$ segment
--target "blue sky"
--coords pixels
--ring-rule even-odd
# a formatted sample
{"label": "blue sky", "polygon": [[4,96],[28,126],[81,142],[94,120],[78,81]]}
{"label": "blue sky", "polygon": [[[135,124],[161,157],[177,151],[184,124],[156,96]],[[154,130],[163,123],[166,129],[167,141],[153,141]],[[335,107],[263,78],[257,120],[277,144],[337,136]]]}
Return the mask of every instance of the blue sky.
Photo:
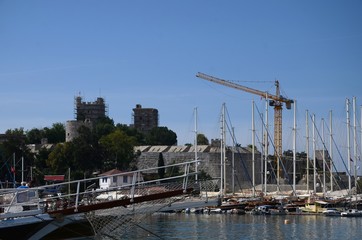
{"label": "blue sky", "polygon": [[[30,1],[0,0],[0,86],[1,102],[0,132],[21,127],[26,129],[49,127],[54,123],[74,119],[74,97],[80,94],[87,101],[93,101],[100,96],[105,98],[109,111],[109,116],[117,123],[128,124],[132,122],[132,109],[137,103],[147,108],[158,108],[160,117],[160,126],[166,126],[177,133],[179,144],[192,143],[194,136],[194,107],[198,108],[198,131],[205,134],[209,139],[220,138],[219,122],[222,104],[225,103],[238,140],[243,145],[251,144],[251,101],[255,101],[258,109],[263,112],[266,104],[257,96],[218,85],[195,77],[198,71],[257,89],[274,93],[274,80],[279,79],[283,96],[297,100],[298,151],[304,151],[305,137],[305,111],[316,114],[317,121],[329,118],[329,110],[333,111],[334,130],[342,151],[346,146],[346,115],[345,98],[357,97],[358,115],[361,102],[362,74],[362,2],[358,0],[342,1],[250,1],[185,0],[181,1],[159,0],[109,1],[76,0],[50,1],[36,0]],[[293,111],[283,110],[284,149],[292,149],[292,137]],[[269,109],[271,125],[273,110]]]}

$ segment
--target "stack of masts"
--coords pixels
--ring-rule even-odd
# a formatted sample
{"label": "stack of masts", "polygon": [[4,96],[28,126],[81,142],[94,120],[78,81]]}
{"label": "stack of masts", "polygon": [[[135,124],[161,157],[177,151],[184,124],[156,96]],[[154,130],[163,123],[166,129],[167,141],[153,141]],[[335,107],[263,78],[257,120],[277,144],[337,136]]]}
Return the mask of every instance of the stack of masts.
{"label": "stack of masts", "polygon": [[[321,134],[317,129],[316,118],[315,114],[309,115],[308,110],[306,110],[306,153],[307,157],[306,166],[306,192],[310,193],[309,181],[310,171],[312,168],[313,181],[312,193],[316,194],[318,192],[324,195],[334,191],[334,178],[333,169],[335,165],[333,153],[333,128],[332,111],[329,111],[329,148],[326,143],[325,122],[324,118],[321,119]],[[356,105],[356,98],[353,96],[353,127],[351,124],[349,107],[350,103],[348,98],[346,102],[347,114],[347,151],[348,167],[347,171],[348,175],[348,190],[351,195],[353,186],[357,187],[358,174],[357,170],[360,168],[357,166],[359,158],[358,151],[358,139]],[[263,185],[264,195],[268,194],[267,164],[268,148],[268,106],[266,106],[265,113],[265,118],[263,126],[266,130],[264,136],[264,165],[262,173],[264,176]],[[293,145],[293,185],[292,190],[294,195],[296,195],[296,128],[296,102],[294,99]],[[310,139],[308,122],[309,116],[312,121],[312,141],[313,145],[312,158],[312,167],[309,164],[310,158],[309,145]],[[254,147],[255,143],[254,136],[255,132],[254,117],[254,103],[253,101],[252,114],[252,146]],[[321,140],[322,151],[320,151],[321,155],[321,159],[317,159],[317,142]],[[254,167],[254,155],[252,155],[252,161],[253,185],[255,184]],[[319,173],[318,166],[318,161],[321,160],[322,167]],[[353,156],[351,153],[351,136],[353,140]],[[361,107],[361,127],[362,125],[362,105]],[[353,128],[353,137],[350,133]],[[327,188],[327,184],[329,184],[330,188]],[[362,141],[362,132],[361,134],[361,143]],[[279,191],[279,183],[277,186]],[[320,183],[320,188],[318,187]]]}

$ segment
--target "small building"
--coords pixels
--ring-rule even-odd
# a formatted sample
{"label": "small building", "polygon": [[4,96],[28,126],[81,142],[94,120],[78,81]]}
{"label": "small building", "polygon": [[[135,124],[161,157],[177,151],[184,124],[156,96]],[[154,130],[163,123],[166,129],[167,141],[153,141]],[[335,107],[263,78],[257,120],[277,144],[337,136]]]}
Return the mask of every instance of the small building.
{"label": "small building", "polygon": [[[133,177],[136,175],[132,172],[123,172],[119,170],[115,169],[113,169],[109,171],[98,175],[103,177],[99,179],[99,188],[104,190],[123,186],[132,184],[133,180]],[[143,181],[143,175],[139,176],[138,174],[138,178],[137,181]]]}

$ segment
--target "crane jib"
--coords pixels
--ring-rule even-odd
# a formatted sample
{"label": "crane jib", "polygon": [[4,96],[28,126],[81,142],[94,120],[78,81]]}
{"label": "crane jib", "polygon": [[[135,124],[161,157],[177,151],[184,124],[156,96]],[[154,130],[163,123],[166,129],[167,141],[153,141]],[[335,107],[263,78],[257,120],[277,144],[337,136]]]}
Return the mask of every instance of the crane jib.
{"label": "crane jib", "polygon": [[[278,102],[282,102],[286,103],[286,107],[287,109],[291,109],[291,105],[294,101],[290,99],[284,98],[283,96],[279,96],[271,94],[267,92],[254,89],[237,84],[226,80],[215,77],[199,72],[195,76],[215,83],[216,83],[229,87],[233,88],[258,95],[264,98],[273,100]],[[277,85],[277,92],[279,92],[279,88],[278,90],[279,85]],[[276,103],[271,103],[274,104]]]}

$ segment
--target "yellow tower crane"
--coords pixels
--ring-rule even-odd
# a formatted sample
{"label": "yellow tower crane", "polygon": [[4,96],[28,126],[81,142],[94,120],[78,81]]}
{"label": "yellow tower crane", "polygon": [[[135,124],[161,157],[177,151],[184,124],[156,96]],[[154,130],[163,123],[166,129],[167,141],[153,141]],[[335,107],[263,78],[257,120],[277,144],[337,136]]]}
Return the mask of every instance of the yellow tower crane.
{"label": "yellow tower crane", "polygon": [[[280,159],[282,155],[282,108],[284,102],[287,109],[291,109],[291,104],[295,102],[291,99],[287,99],[280,95],[279,81],[275,81],[276,90],[276,94],[274,95],[267,92],[262,91],[243,86],[229,81],[218,78],[202,73],[198,72],[195,76],[215,83],[217,83],[229,87],[233,88],[254,94],[258,95],[268,100],[269,100],[269,106],[274,106],[274,144],[275,148],[274,150],[274,154],[277,159]],[[277,160],[278,169],[277,170],[279,178],[279,161]]]}

